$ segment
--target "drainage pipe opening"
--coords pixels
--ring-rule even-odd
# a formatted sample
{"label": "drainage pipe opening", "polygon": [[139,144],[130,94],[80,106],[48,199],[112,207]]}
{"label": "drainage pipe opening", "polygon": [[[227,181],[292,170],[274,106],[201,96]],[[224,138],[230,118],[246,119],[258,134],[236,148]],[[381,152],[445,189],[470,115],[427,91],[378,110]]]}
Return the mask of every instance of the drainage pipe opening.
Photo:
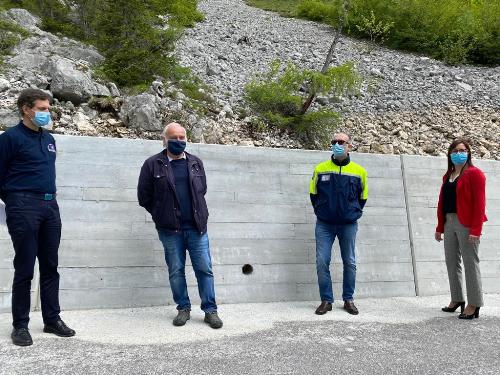
{"label": "drainage pipe opening", "polygon": [[249,264],[244,264],[246,265],[243,265],[242,269],[242,273],[245,275],[249,275],[253,273],[253,266]]}

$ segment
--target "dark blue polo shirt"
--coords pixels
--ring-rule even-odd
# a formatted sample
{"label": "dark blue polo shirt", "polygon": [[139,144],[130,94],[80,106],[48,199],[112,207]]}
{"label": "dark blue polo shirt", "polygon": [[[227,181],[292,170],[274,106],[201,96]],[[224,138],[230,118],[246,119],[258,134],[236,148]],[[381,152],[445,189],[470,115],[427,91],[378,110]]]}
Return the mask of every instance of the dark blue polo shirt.
{"label": "dark blue polo shirt", "polygon": [[52,135],[45,130],[34,131],[25,126],[22,121],[19,124],[9,129],[0,135],[0,198],[4,199],[9,192],[20,192],[47,193],[52,194],[56,193],[56,174],[55,170],[56,152],[56,148],[55,141]]}

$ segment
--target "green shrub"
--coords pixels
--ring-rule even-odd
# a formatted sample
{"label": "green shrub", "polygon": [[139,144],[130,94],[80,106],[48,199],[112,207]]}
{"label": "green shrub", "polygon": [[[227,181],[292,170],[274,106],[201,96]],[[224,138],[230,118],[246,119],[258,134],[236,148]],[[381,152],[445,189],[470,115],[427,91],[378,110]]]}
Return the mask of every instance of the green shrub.
{"label": "green shrub", "polygon": [[62,34],[68,37],[80,40],[86,39],[85,38],[83,31],[79,26],[71,22],[67,21],[60,21],[50,18],[43,18],[42,21],[41,28],[46,31],[57,34]]}
{"label": "green shrub", "polygon": [[372,43],[383,43],[390,30],[394,26],[394,22],[385,22],[377,19],[372,9],[368,18],[363,15],[361,17],[361,23],[355,25],[359,31],[368,35]]}
{"label": "green shrub", "polygon": [[189,27],[194,27],[196,23],[204,20],[204,15],[197,10],[197,1],[189,0],[191,1],[183,0],[177,0],[170,4],[166,9],[172,18],[170,22],[173,26]]}
{"label": "green shrub", "polygon": [[20,27],[16,24],[0,18],[0,56],[7,55],[11,52],[12,48],[19,43],[22,39],[27,37],[29,34],[27,31]]}
{"label": "green shrub", "polygon": [[245,99],[251,109],[259,115],[268,125],[288,130],[303,138],[307,143],[325,144],[331,132],[337,123],[340,115],[335,112],[326,110],[314,111],[303,113],[303,106],[309,95],[300,91],[300,87],[307,87],[310,93],[321,94],[329,94],[333,96],[345,95],[356,92],[359,87],[360,79],[352,63],[347,63],[340,66],[329,68],[325,74],[311,70],[302,70],[290,63],[283,69],[280,60],[275,60],[271,65],[269,71],[248,83],[245,88]]}
{"label": "green shrub", "polygon": [[338,11],[339,7],[332,3],[332,4],[319,0],[302,0],[297,7],[297,16],[315,21],[330,23],[335,23],[338,19],[339,15]]}
{"label": "green shrub", "polygon": [[275,11],[279,13],[283,16],[291,17],[296,15],[295,8],[300,2],[300,0],[244,0],[248,5],[260,8],[267,10]]}

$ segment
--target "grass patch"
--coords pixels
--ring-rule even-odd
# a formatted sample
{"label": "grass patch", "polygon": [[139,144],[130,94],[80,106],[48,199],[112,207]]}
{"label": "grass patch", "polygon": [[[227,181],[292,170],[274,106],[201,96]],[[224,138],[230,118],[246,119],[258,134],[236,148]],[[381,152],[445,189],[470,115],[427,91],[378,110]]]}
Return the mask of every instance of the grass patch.
{"label": "grass patch", "polygon": [[301,0],[245,0],[245,4],[266,10],[278,12],[281,16],[292,17],[296,16],[296,8],[299,4]]}

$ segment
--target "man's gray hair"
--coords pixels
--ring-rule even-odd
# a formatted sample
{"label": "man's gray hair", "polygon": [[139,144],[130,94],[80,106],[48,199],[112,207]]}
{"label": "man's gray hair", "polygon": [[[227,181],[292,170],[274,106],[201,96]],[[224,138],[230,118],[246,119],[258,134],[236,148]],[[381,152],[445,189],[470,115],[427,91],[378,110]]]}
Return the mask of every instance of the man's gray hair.
{"label": "man's gray hair", "polygon": [[180,127],[184,129],[184,131],[186,131],[184,127],[178,123],[173,122],[168,124],[167,124],[164,129],[162,133],[163,136],[167,136],[166,135],[169,129],[176,127]]}

